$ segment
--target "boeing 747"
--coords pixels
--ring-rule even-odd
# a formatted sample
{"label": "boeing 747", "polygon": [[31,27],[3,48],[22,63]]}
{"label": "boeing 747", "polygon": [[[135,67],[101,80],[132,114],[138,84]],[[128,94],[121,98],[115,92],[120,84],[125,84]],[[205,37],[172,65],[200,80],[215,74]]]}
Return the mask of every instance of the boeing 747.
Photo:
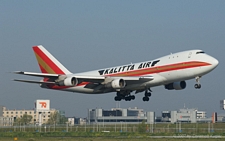
{"label": "boeing 747", "polygon": [[35,80],[28,80],[14,79],[14,81],[33,83],[39,84],[43,88],[65,91],[82,93],[91,94],[100,94],[112,92],[116,92],[115,101],[119,101],[123,100],[130,101],[136,99],[132,92],[137,93],[144,92],[143,101],[149,101],[149,96],[150,98],[152,92],[150,88],[162,85],[169,90],[181,90],[186,88],[186,80],[195,79],[197,83],[193,86],[197,89],[201,89],[200,78],[210,72],[218,66],[218,60],[207,54],[201,50],[190,50],[176,53],[172,54],[159,58],[150,61],[146,61],[138,63],[130,64],[108,68],[85,72],[79,73],[72,73],[67,69],[54,57],[41,45],[37,46],[33,46],[33,50],[39,65],[41,73],[18,71],[15,72],[16,74],[29,75],[29,76],[42,77],[43,79],[37,81]]}

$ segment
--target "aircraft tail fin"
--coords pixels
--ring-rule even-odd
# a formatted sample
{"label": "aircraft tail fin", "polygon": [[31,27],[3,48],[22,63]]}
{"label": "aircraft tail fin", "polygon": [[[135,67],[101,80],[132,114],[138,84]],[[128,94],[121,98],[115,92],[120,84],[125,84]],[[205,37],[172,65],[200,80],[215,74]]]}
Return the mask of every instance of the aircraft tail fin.
{"label": "aircraft tail fin", "polygon": [[33,49],[35,55],[41,71],[42,73],[59,74],[71,74],[71,72],[64,67],[56,58],[52,55],[41,45],[37,46],[34,46]]}

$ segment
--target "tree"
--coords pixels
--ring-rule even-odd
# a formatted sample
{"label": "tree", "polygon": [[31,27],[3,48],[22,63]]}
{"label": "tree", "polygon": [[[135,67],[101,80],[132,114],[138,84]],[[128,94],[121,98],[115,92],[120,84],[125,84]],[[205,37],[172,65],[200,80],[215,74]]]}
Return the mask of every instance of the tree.
{"label": "tree", "polygon": [[143,120],[141,124],[138,125],[138,130],[141,134],[142,133],[146,132],[147,129],[146,128],[145,120]]}
{"label": "tree", "polygon": [[21,120],[21,118],[15,118],[17,119],[13,122],[16,124],[22,123],[20,122]]}
{"label": "tree", "polygon": [[67,122],[67,118],[59,113],[60,112],[56,111],[55,112],[50,114],[50,117],[48,121],[48,124],[65,124]]}
{"label": "tree", "polygon": [[16,121],[16,123],[21,123],[26,125],[30,123],[32,120],[32,116],[30,115],[24,114],[21,118],[17,118]]}
{"label": "tree", "polygon": [[56,124],[57,122],[58,116],[58,112],[56,110],[55,112],[50,114],[50,118],[48,120],[48,124]]}
{"label": "tree", "polygon": [[59,123],[60,124],[65,124],[68,120],[65,116],[61,115],[60,114]]}
{"label": "tree", "polygon": [[22,119],[22,121],[25,125],[29,124],[32,120],[32,116],[30,115],[24,114],[21,119]]}

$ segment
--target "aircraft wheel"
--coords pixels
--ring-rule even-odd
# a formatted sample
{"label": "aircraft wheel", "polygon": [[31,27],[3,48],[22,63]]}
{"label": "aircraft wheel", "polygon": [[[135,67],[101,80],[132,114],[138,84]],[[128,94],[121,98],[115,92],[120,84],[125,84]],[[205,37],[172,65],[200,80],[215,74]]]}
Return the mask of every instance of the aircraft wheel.
{"label": "aircraft wheel", "polygon": [[196,84],[194,86],[196,90],[198,88],[198,84]]}
{"label": "aircraft wheel", "polygon": [[130,101],[131,99],[128,95],[126,98],[125,96],[125,101]]}
{"label": "aircraft wheel", "polygon": [[117,96],[113,99],[116,101],[121,101],[121,97]]}
{"label": "aircraft wheel", "polygon": [[143,101],[149,101],[149,97],[143,97]]}
{"label": "aircraft wheel", "polygon": [[134,94],[133,96],[132,94],[131,99],[134,100],[135,98]]}
{"label": "aircraft wheel", "polygon": [[200,89],[201,88],[201,84],[196,84],[193,86],[197,89]]}
{"label": "aircraft wheel", "polygon": [[149,97],[146,97],[146,101],[149,101]]}
{"label": "aircraft wheel", "polygon": [[150,97],[151,95],[151,93],[149,92],[145,92],[145,97]]}
{"label": "aircraft wheel", "polygon": [[143,97],[143,101],[146,101],[145,97]]}

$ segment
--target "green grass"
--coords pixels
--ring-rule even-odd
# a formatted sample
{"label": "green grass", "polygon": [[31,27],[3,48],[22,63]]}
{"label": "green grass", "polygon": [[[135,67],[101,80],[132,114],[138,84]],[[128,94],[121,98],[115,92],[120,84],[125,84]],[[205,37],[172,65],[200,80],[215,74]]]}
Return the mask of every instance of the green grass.
{"label": "green grass", "polygon": [[[13,141],[13,137],[18,137],[18,141],[49,141],[53,140],[64,141],[141,141],[149,140],[164,141],[184,141],[188,140],[189,141],[201,140],[212,141],[210,140],[216,141],[225,140],[225,128],[225,123],[220,123],[210,124],[210,129],[213,129],[213,132],[208,133],[208,129],[209,123],[197,123],[199,124],[186,123],[181,125],[182,132],[178,132],[178,124],[165,123],[163,124],[155,124],[150,126],[146,124],[128,125],[119,126],[111,125],[104,125],[104,127],[101,125],[82,126],[82,125],[70,127],[68,129],[69,132],[65,132],[66,130],[66,126],[59,126],[54,128],[48,125],[46,129],[44,128],[34,127],[30,126],[25,128],[23,127],[4,127],[0,128],[0,141]],[[196,139],[183,138],[175,139],[170,137],[176,136],[194,136],[196,135],[215,136],[215,135],[219,136],[223,136],[224,138],[220,139],[212,138],[203,139],[205,138],[200,139],[196,138]],[[166,138],[151,138],[157,136],[163,136]],[[145,130],[151,131],[153,125],[153,133],[147,132]],[[108,133],[101,131],[111,131]],[[122,132],[120,132],[122,128]],[[165,136],[169,136],[169,138]]]}
{"label": "green grass", "polygon": [[[35,138],[23,138],[21,137],[20,139],[19,137],[17,141],[221,141],[225,139],[182,139],[166,138],[159,139],[151,138],[119,138],[110,138],[94,137],[89,137],[85,138],[85,137],[80,138],[80,137],[75,138],[67,137],[68,138],[62,137],[56,137],[58,138],[53,137],[49,137]],[[12,141],[15,139],[13,138],[0,138],[0,141]]]}

